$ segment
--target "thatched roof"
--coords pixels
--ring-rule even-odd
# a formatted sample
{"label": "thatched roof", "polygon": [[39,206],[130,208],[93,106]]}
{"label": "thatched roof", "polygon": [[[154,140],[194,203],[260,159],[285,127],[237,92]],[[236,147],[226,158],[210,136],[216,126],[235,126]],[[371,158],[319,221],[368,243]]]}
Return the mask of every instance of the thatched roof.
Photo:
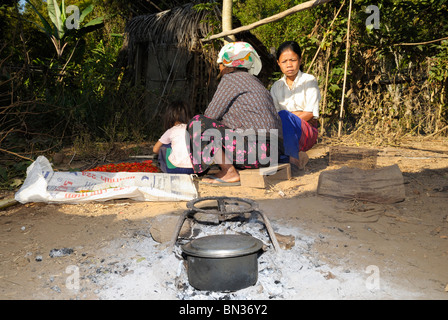
{"label": "thatched roof", "polygon": [[208,15],[212,14],[208,11],[202,10],[200,11],[194,8],[195,3],[191,3],[155,14],[137,16],[130,20],[126,28],[130,49],[140,42],[152,42],[158,44],[176,45],[180,47],[184,47],[189,51],[196,51],[201,50],[201,45],[200,40],[213,32],[211,24],[205,22]]}
{"label": "thatched roof", "polygon": [[[219,40],[208,42],[206,46],[202,44],[200,40],[220,31],[221,13],[216,5],[212,11],[202,10],[195,9],[195,5],[199,3],[204,3],[204,0],[193,1],[192,2],[172,9],[157,13],[137,16],[130,20],[127,25],[125,32],[126,32],[129,65],[133,65],[133,62],[138,44],[151,45],[154,52],[154,46],[170,45],[185,49],[189,52],[199,52],[209,63],[214,64],[222,44]],[[259,76],[260,80],[266,83],[270,82],[269,78],[276,64],[275,59],[269,54],[264,46],[254,35],[249,32],[243,32],[236,35],[237,41],[247,41],[256,49],[263,62],[263,69]],[[234,21],[234,26],[238,25],[240,21]],[[210,23],[214,21],[219,23]],[[220,30],[213,30],[217,28]]]}

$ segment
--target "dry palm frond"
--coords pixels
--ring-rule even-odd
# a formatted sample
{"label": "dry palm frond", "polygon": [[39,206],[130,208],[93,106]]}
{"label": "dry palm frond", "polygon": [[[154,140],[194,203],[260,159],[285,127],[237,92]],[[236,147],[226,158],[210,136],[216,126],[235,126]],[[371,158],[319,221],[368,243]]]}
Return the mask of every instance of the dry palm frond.
{"label": "dry palm frond", "polygon": [[211,12],[195,10],[193,2],[180,7],[154,14],[138,16],[129,21],[126,30],[129,40],[129,47],[131,51],[137,43],[146,42],[152,42],[158,45],[175,45],[179,47],[184,47],[191,51],[201,50],[200,39],[205,37],[212,32],[212,26],[206,22],[207,16]]}

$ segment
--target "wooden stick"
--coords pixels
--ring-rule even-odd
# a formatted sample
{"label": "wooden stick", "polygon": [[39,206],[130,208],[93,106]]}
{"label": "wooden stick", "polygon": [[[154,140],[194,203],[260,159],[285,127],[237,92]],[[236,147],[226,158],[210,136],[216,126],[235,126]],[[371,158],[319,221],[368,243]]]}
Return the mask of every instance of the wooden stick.
{"label": "wooden stick", "polygon": [[349,56],[350,36],[350,24],[352,5],[352,0],[350,0],[349,8],[349,12],[347,24],[347,31],[346,52],[345,63],[344,76],[342,94],[341,104],[340,111],[338,127],[338,137],[342,136],[341,135],[342,125],[342,121],[344,110],[344,105],[345,93],[346,85],[347,69]]}
{"label": "wooden stick", "polygon": [[[340,12],[343,7],[345,3],[345,0],[344,0],[335,16],[332,21],[323,38],[321,43],[324,44],[325,41],[327,36],[332,28],[333,25]],[[309,73],[311,68],[319,53],[322,46],[319,46],[308,68],[306,73]]]}
{"label": "wooden stick", "polygon": [[31,161],[35,161],[33,159],[26,157],[11,151],[3,149],[4,148],[0,148],[0,152],[3,152],[8,153],[23,159]]}
{"label": "wooden stick", "polygon": [[448,129],[448,126],[445,126],[445,127],[439,130],[437,130],[431,134],[428,135],[423,138],[423,139],[427,139],[434,136],[439,133],[447,129]]}
{"label": "wooden stick", "polygon": [[311,0],[298,5],[291,8],[282,12],[267,18],[260,20],[249,25],[240,27],[232,30],[226,31],[210,36],[211,37],[201,39],[202,42],[207,42],[216,39],[246,31],[256,28],[262,25],[277,21],[284,18],[289,15],[326,3],[332,0]]}
{"label": "wooden stick", "polygon": [[444,38],[437,39],[429,41],[416,43],[402,43],[394,44],[394,46],[408,46],[419,45],[423,45],[432,43],[440,41],[447,40],[448,38],[448,37],[444,37]]}
{"label": "wooden stick", "polygon": [[[326,69],[326,76],[325,81],[324,92],[322,108],[322,114],[325,114],[325,112],[327,101],[327,95],[328,81],[329,73],[330,59],[328,58]],[[324,119],[325,118],[321,117],[321,135],[323,135],[325,131],[324,124]]]}
{"label": "wooden stick", "polygon": [[0,210],[2,210],[14,205],[18,203],[19,202],[14,199],[6,199],[4,200],[0,200]]}
{"label": "wooden stick", "polygon": [[155,3],[150,0],[145,0],[148,2],[158,10],[160,11],[158,12],[162,12],[163,10],[158,7]]}

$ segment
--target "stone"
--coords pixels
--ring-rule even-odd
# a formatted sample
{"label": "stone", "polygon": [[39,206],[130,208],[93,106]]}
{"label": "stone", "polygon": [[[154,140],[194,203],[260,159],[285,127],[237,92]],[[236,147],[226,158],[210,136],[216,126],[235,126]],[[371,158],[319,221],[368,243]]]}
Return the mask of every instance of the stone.
{"label": "stone", "polygon": [[277,233],[275,233],[275,235],[279,244],[281,249],[286,250],[290,250],[295,244],[295,237],[291,235],[284,235]]}
{"label": "stone", "polygon": [[[173,236],[175,232],[175,228],[177,224],[180,217],[175,215],[160,215],[151,219],[150,224],[150,233],[154,241],[161,243],[165,243],[170,241]],[[179,237],[190,237],[192,230],[191,225],[191,221],[188,219],[186,219],[183,224],[180,232],[179,233]]]}
{"label": "stone", "polygon": [[59,257],[67,256],[73,253],[74,251],[73,249],[69,248],[63,248],[61,249],[54,249],[50,250],[49,256],[52,258]]}
{"label": "stone", "polygon": [[59,165],[63,163],[66,157],[64,153],[62,152],[58,152],[53,155],[53,164],[55,165]]}

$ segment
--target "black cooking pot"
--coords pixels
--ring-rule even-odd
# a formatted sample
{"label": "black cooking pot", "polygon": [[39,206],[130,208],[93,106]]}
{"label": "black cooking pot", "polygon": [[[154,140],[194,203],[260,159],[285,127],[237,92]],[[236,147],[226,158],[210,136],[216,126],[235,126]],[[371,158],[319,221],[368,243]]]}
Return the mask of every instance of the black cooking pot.
{"label": "black cooking pot", "polygon": [[187,271],[189,283],[196,289],[210,291],[236,291],[253,285],[257,282],[258,276],[258,265],[257,261],[258,255],[263,245],[263,242],[251,236],[241,235],[214,235],[196,239],[182,246],[181,248],[187,259]]}

